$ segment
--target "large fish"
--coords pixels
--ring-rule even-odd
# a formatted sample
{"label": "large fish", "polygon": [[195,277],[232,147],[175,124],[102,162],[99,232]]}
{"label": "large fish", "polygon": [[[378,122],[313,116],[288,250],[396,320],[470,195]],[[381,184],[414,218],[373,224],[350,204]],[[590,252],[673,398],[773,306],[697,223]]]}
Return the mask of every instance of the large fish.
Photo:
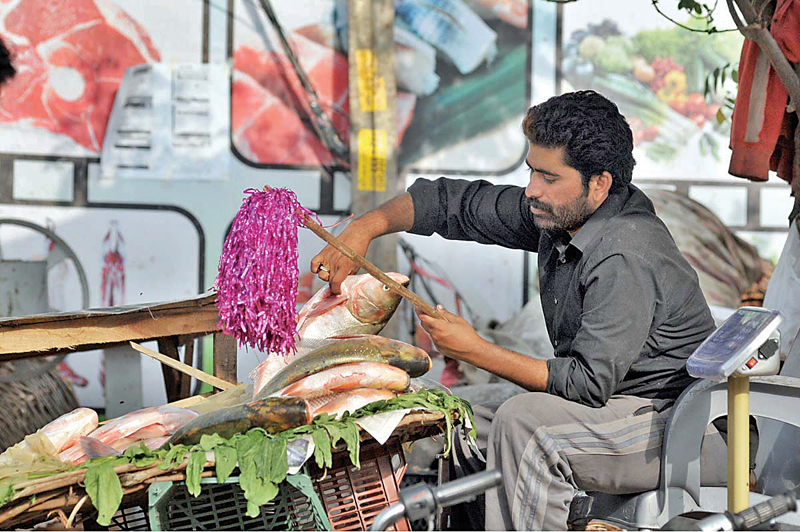
{"label": "large fish", "polygon": [[76,443],[80,437],[87,435],[96,429],[98,425],[98,415],[94,410],[81,407],[63,415],[46,425],[40,430],[50,441],[53,445],[57,453],[59,453]]}
{"label": "large fish", "polygon": [[151,407],[129,413],[113,420],[88,434],[88,440],[84,441],[82,446],[79,442],[63,450],[59,455],[61,462],[76,464],[81,463],[91,457],[91,453],[87,453],[88,444],[95,441],[118,450],[124,450],[124,447],[143,440],[168,436],[174,433],[177,429],[198,416],[195,411],[168,405],[157,407]]}
{"label": "large fish", "polygon": [[339,418],[346,411],[352,413],[362,407],[377,401],[391,399],[395,397],[394,393],[388,390],[368,389],[356,389],[346,392],[336,393],[322,396],[309,400],[312,417],[321,414],[329,414]]}
{"label": "large fish", "polygon": [[282,396],[305,397],[323,392],[327,393],[340,392],[357,389],[381,389],[402,392],[409,388],[410,376],[403,370],[385,363],[373,362],[359,362],[355,363],[336,366],[311,375],[291,384],[275,395]]}
{"label": "large fish", "polygon": [[333,367],[360,362],[376,362],[388,364],[403,370],[411,377],[418,377],[431,369],[432,362],[429,356],[424,350],[406,343],[376,335],[358,335],[348,337],[334,338],[328,343],[293,361],[277,374],[257,392],[255,398],[265,398],[302,379]]}
{"label": "large fish", "polygon": [[194,411],[169,405],[147,408],[127,414],[113,420],[89,434],[89,436],[97,439],[103,443],[110,445],[118,439],[145,432],[143,429],[150,429],[145,437],[156,437],[156,433],[160,433],[160,435],[173,434],[177,429],[199,415]]}
{"label": "large fish", "polygon": [[[299,339],[297,352],[286,357],[270,355],[253,370],[254,395],[275,375],[295,359],[311,350],[303,348],[303,342],[313,344],[318,340],[338,336],[346,336],[358,334],[376,334],[382,330],[396,310],[401,300],[401,296],[370,275],[350,275],[342,282],[340,295],[333,295],[328,285],[319,290],[301,309],[298,316],[297,331]],[[387,274],[400,284],[407,286],[410,280],[407,276],[397,273]]]}
{"label": "large fish", "polygon": [[255,400],[244,404],[228,407],[199,416],[182,427],[174,433],[167,443],[190,445],[198,443],[202,435],[215,433],[225,438],[229,438],[238,433],[243,433],[253,428],[260,427],[270,433],[276,433],[310,423],[311,419],[308,404],[302,399],[290,397],[271,397],[261,400]]}

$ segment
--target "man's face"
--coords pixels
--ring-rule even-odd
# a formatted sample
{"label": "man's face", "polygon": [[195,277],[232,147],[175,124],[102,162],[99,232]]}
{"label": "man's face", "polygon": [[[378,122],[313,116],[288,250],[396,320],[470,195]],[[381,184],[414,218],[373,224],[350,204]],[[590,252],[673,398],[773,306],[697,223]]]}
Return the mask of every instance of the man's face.
{"label": "man's face", "polygon": [[588,219],[597,207],[590,200],[588,190],[583,187],[580,173],[574,168],[563,163],[564,155],[564,148],[546,148],[529,143],[529,147],[526,162],[531,171],[529,183],[525,190],[525,195],[536,225],[542,229],[564,230],[574,234]]}

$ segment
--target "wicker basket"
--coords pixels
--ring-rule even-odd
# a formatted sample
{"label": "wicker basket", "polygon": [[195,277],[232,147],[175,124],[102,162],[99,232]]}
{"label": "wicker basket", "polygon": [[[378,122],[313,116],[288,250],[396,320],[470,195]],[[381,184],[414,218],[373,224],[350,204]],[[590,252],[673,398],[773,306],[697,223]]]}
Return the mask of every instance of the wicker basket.
{"label": "wicker basket", "polygon": [[[61,376],[56,367],[30,378],[16,382],[3,382],[0,388],[0,412],[3,412],[3,422],[4,428],[0,433],[0,452],[22,440],[27,435],[33,433],[54,419],[78,407],[78,402],[71,385]],[[45,365],[48,361],[32,360],[0,363],[0,374],[9,375],[18,367],[24,365]]]}

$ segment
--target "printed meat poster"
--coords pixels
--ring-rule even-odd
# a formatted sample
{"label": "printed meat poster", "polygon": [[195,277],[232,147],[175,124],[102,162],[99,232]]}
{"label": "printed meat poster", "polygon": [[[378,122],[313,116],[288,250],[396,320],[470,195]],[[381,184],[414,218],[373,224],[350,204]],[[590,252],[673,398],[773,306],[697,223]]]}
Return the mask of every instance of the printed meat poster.
{"label": "printed meat poster", "polygon": [[36,154],[55,156],[94,157],[99,156],[115,96],[127,67],[146,63],[201,62],[203,42],[202,2],[117,0],[6,0],[0,3],[0,35],[10,49],[19,74],[0,91],[0,148],[3,153]]}
{"label": "printed meat poster", "polygon": [[[518,164],[524,151],[524,140],[519,133],[519,123],[529,100],[528,70],[530,41],[528,0],[401,0],[395,2],[395,74],[397,89],[395,125],[399,144],[398,163],[402,167],[425,171],[449,169],[470,172],[500,172]],[[232,140],[239,157],[255,165],[286,167],[310,167],[335,164],[328,149],[314,133],[308,94],[301,84],[270,20],[266,17],[259,1],[235,0],[233,14]],[[347,1],[339,0],[297,0],[272,2],[277,19],[320,101],[321,106],[342,140],[348,142],[349,114],[347,37],[348,27]],[[492,153],[493,157],[475,161],[456,155],[465,151]]]}

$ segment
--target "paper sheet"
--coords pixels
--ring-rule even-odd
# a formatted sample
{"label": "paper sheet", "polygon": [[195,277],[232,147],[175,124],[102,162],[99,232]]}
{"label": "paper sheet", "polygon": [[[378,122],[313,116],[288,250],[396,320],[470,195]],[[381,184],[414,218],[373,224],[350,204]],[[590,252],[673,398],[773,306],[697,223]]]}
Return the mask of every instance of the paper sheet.
{"label": "paper sheet", "polygon": [[412,411],[412,409],[404,409],[380,413],[357,420],[356,424],[369,433],[376,441],[382,445],[387,441],[397,426],[406,414]]}

